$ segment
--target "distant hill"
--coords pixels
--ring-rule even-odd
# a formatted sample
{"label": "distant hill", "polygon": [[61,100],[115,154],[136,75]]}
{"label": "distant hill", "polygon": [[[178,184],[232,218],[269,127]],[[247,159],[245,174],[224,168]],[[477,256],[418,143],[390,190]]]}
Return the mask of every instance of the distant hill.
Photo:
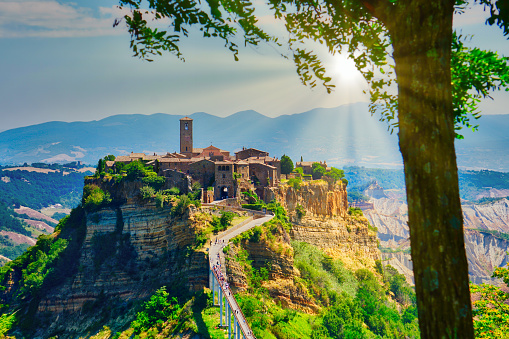
{"label": "distant hill", "polygon": [[[211,144],[232,152],[240,150],[243,146],[259,148],[268,151],[275,156],[288,155],[294,160],[326,160],[328,164],[341,167],[347,165],[388,168],[402,168],[402,159],[398,149],[397,134],[388,134],[386,123],[378,121],[378,117],[370,117],[367,103],[358,103],[327,109],[321,108],[302,113],[269,118],[254,111],[244,111],[222,118],[201,112],[190,115],[194,120],[194,147],[205,147]],[[4,131],[0,135],[0,164],[21,164],[25,162],[66,162],[78,160],[94,165],[100,157],[109,154],[121,155],[133,152],[158,153],[172,152],[179,149],[179,119],[184,116],[157,113],[150,115],[116,115],[98,121],[84,122],[52,122]],[[509,135],[505,132],[509,126],[509,115],[483,116],[480,121],[480,132],[465,131],[465,140],[457,142],[458,162],[461,167],[475,169],[489,169],[509,172],[509,159],[506,155],[509,144]]]}

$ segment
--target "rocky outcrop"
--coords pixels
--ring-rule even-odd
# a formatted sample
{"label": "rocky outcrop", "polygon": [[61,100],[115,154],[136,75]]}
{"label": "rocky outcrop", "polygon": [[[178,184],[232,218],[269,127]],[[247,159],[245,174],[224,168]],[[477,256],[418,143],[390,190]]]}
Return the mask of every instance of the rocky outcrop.
{"label": "rocky outcrop", "polygon": [[509,200],[505,199],[500,200],[492,203],[482,204],[463,204],[462,206],[465,228],[496,230],[505,233],[509,233]]}
{"label": "rocky outcrop", "polygon": [[[492,203],[482,204],[462,204],[465,232],[465,242],[467,257],[469,264],[469,272],[470,280],[475,283],[489,282],[490,283],[498,283],[491,278],[493,270],[497,267],[505,266],[507,262],[507,241],[496,237],[488,233],[479,232],[475,229],[481,229],[497,231],[504,233],[509,233],[509,202],[506,198]],[[382,247],[403,250],[409,249],[408,207],[404,202],[394,199],[372,199],[374,208],[363,212],[372,225],[378,228],[378,235]],[[384,259],[392,258],[389,263],[409,279],[413,279],[411,274],[412,266],[409,254],[383,253]]]}
{"label": "rocky outcrop", "polygon": [[[265,226],[263,233],[257,241],[247,239],[243,239],[238,246],[232,245],[227,256],[227,260],[226,264],[229,283],[234,291],[244,291],[248,289],[248,282],[247,271],[251,267],[257,271],[263,268],[268,269],[268,279],[262,282],[262,285],[274,299],[278,300],[283,306],[309,313],[317,313],[320,308],[310,297],[304,285],[295,283],[295,278],[300,276],[300,272],[294,266],[293,249],[290,243],[290,237],[284,228],[280,226]],[[243,257],[247,253],[247,258]],[[247,259],[247,265],[244,259]]]}
{"label": "rocky outcrop", "polygon": [[[345,185],[340,182],[334,183],[321,180],[302,183],[299,189],[285,185],[272,190],[274,196],[287,210],[290,219],[293,225],[290,234],[292,240],[307,242],[320,248],[334,258],[340,258],[349,267],[353,269],[365,266],[374,266],[374,260],[380,257],[376,232],[370,226],[368,220],[361,216],[352,216],[348,214],[347,194]],[[297,209],[298,205],[302,206],[301,212]]]}
{"label": "rocky outcrop", "polygon": [[374,260],[379,259],[380,255],[375,229],[370,229],[368,221],[363,216],[342,218],[309,216],[307,215],[300,219],[298,223],[294,223],[290,232],[292,239],[298,241],[307,242],[320,248],[327,254],[336,259],[338,258],[342,260],[348,268],[355,269],[366,267],[374,267]]}
{"label": "rocky outcrop", "polygon": [[154,290],[163,285],[168,285],[170,290],[180,293],[184,291],[197,291],[208,285],[208,262],[206,250],[192,251],[189,246],[195,242],[196,234],[207,223],[201,212],[191,208],[183,216],[177,217],[171,215],[171,205],[157,208],[154,203],[137,200],[134,188],[132,196],[126,196],[127,203],[86,214],[86,233],[78,261],[78,272],[64,284],[47,292],[38,305],[39,317],[53,319],[39,336],[45,338],[48,334],[62,332],[71,337],[73,332],[78,333],[84,329],[92,327],[98,316],[105,317],[104,312],[111,312],[109,317],[113,323],[121,323],[122,307],[137,300],[142,300],[152,294]]}
{"label": "rocky outcrop", "polygon": [[469,272],[470,280],[476,284],[487,283],[498,284],[500,280],[491,278],[493,271],[498,267],[504,267],[507,265],[509,257],[507,253],[509,249],[509,241],[495,237],[491,234],[467,229],[465,232],[465,244],[468,262],[469,262]]}
{"label": "rocky outcrop", "polygon": [[267,189],[270,191],[264,196],[268,197],[268,201],[275,199],[281,203],[291,214],[295,214],[295,211],[298,205],[302,206],[307,213],[315,215],[326,216],[333,216],[346,217],[348,208],[346,186],[340,182],[335,183],[319,180],[320,181],[302,182],[299,189],[288,185],[281,185],[278,187]]}

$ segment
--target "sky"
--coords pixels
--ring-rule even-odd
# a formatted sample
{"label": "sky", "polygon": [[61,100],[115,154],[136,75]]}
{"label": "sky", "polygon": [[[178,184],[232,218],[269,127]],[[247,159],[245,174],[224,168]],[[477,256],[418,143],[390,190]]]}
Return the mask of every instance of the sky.
{"label": "sky", "polygon": [[[323,87],[308,88],[300,83],[293,62],[282,58],[279,51],[269,45],[241,48],[238,63],[220,40],[202,38],[192,33],[191,38],[183,40],[181,46],[186,62],[182,62],[170,54],[163,55],[151,63],[133,57],[129,45],[130,38],[124,26],[112,27],[114,19],[122,17],[122,12],[117,8],[118,2],[110,0],[76,0],[72,1],[40,0],[0,0],[0,131],[51,121],[91,121],[118,114],[144,114],[163,113],[187,115],[196,112],[205,112],[219,116],[226,116],[244,110],[255,110],[269,117],[303,112],[319,107],[335,107],[350,103],[368,101],[368,97],[361,91],[367,87],[348,59],[341,55],[333,57],[323,52],[324,62],[337,87],[333,94],[327,94]],[[475,6],[462,15],[455,17],[455,27],[464,34],[474,34],[470,45],[496,51],[509,57],[509,43],[499,28],[486,26],[484,22],[487,15],[480,6]],[[482,114],[509,114],[509,92],[494,93],[494,101],[484,100],[481,105]],[[267,20],[267,27],[274,25],[275,32],[279,29],[269,18],[268,13],[261,12],[261,20]]]}

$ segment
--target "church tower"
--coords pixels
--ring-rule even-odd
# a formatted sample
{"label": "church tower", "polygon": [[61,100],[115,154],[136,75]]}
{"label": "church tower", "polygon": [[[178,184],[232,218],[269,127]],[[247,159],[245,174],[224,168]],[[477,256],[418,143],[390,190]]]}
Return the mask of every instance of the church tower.
{"label": "church tower", "polygon": [[193,136],[192,127],[193,119],[187,117],[183,117],[185,118],[180,119],[180,153],[190,157],[192,156],[193,146]]}

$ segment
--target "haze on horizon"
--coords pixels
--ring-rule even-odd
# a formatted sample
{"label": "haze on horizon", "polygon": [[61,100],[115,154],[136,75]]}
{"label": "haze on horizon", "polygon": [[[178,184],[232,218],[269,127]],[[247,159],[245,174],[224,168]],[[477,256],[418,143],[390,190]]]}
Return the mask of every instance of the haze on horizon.
{"label": "haze on horizon", "polygon": [[[344,104],[367,101],[368,97],[362,93],[365,84],[361,76],[354,70],[351,62],[342,56],[331,57],[324,53],[324,61],[337,86],[330,96],[320,85],[313,89],[302,85],[297,77],[293,63],[280,57],[279,52],[269,45],[240,49],[240,62],[234,62],[231,53],[224,48],[221,41],[194,36],[183,40],[181,49],[186,59],[185,64],[169,54],[157,58],[151,63],[134,58],[129,48],[129,35],[123,27],[112,28],[113,19],[122,16],[113,0],[78,0],[74,2],[58,2],[54,0],[0,0],[0,46],[3,56],[0,71],[2,75],[0,86],[1,117],[0,132],[9,129],[52,121],[92,121],[119,114],[145,114],[164,113],[182,115],[203,112],[222,117],[246,110],[254,110],[269,117],[303,112],[320,107],[337,107]],[[487,15],[479,5],[477,9],[455,17],[455,26],[463,35],[474,34],[471,45],[509,55],[509,42],[500,34],[492,34],[497,29],[483,24]],[[480,106],[482,114],[505,114],[509,105],[509,92],[501,92],[493,94],[494,100],[484,100]],[[262,13],[261,20],[266,20],[268,26],[273,25],[267,13]]]}

